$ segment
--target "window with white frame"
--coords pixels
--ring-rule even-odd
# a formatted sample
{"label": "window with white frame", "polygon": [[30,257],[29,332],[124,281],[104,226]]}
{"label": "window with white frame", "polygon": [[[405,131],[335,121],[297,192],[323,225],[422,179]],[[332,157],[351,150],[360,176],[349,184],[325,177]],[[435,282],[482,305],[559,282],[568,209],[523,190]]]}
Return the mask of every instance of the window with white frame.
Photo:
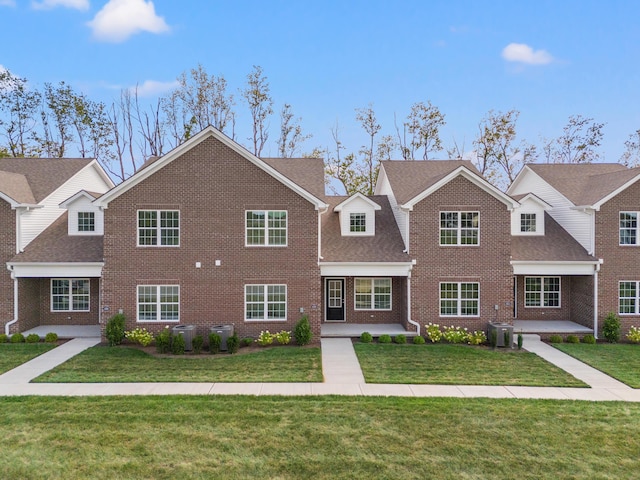
{"label": "window with white frame", "polygon": [[82,311],[86,312],[90,310],[90,279],[61,279],[51,279],[51,311],[64,311],[68,312],[75,311]]}
{"label": "window with white frame", "polygon": [[78,212],[78,232],[95,232],[95,212]]}
{"label": "window with white frame", "polygon": [[619,212],[619,245],[638,245],[638,212]]}
{"label": "window with white frame", "polygon": [[179,246],[180,242],[180,216],[178,210],[138,210],[138,246]]}
{"label": "window with white frame", "polygon": [[536,232],[536,213],[522,213],[520,216],[520,228],[521,232]]}
{"label": "window with white frame", "polygon": [[246,211],[246,246],[287,246],[287,211],[275,210],[266,210],[262,211],[256,210]]}
{"label": "window with white frame", "polygon": [[179,321],[180,290],[178,285],[137,285],[137,318],[138,322],[153,322],[158,321],[175,322]]}
{"label": "window with white frame", "polygon": [[479,316],[479,283],[475,282],[446,282],[440,283],[440,317],[449,316],[457,317],[466,316]]}
{"label": "window with white frame", "polygon": [[543,307],[560,308],[560,277],[525,277],[525,286],[524,291],[525,307]]}
{"label": "window with white frame", "polygon": [[366,232],[366,213],[350,213],[350,233],[362,233]]}
{"label": "window with white frame", "polygon": [[619,314],[624,315],[636,315],[640,314],[640,282],[636,281],[619,281]]}
{"label": "window with white frame", "polygon": [[479,245],[479,212],[459,212],[445,211],[440,213],[440,245],[445,246],[454,245]]}
{"label": "window with white frame", "polygon": [[252,284],[250,285],[245,285],[245,320],[252,321],[265,320],[269,321],[286,320],[287,316],[287,290],[286,285],[270,284]]}
{"label": "window with white frame", "polygon": [[354,304],[356,310],[391,310],[392,290],[392,283],[390,278],[356,278],[354,291],[355,299]]}

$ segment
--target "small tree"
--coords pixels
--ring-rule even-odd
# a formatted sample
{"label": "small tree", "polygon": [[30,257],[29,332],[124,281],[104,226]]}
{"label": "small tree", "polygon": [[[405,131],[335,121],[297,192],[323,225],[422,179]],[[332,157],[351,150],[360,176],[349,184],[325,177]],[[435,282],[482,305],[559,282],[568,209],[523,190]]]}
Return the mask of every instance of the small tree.
{"label": "small tree", "polygon": [[609,343],[615,343],[619,341],[620,337],[620,332],[621,326],[619,317],[613,312],[610,312],[606,317],[603,324],[603,335]]}
{"label": "small tree", "polygon": [[107,322],[105,330],[105,335],[109,343],[109,346],[115,346],[120,344],[125,337],[125,315],[118,313],[110,318]]}
{"label": "small tree", "polygon": [[294,336],[296,343],[300,346],[306,345],[311,342],[312,337],[312,333],[309,321],[307,315],[304,315],[297,323],[294,329]]}

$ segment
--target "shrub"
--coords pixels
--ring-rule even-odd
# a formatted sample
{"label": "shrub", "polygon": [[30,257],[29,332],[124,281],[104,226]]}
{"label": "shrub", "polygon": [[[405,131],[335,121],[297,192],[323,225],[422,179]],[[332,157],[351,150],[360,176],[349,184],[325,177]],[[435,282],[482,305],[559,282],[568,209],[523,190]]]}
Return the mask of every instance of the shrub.
{"label": "shrub", "polygon": [[580,340],[578,336],[574,335],[568,335],[566,339],[566,343],[570,343],[575,344],[580,343]]}
{"label": "shrub", "polygon": [[221,337],[218,333],[213,332],[209,334],[209,350],[211,354],[215,354],[219,353],[222,341]]}
{"label": "shrub", "polygon": [[480,345],[484,343],[486,343],[487,339],[486,335],[484,331],[473,331],[475,332],[468,333],[467,336],[467,343],[470,345]]}
{"label": "shrub", "polygon": [[425,340],[424,337],[418,335],[418,336],[413,337],[413,344],[418,345],[420,345],[425,344]]}
{"label": "shrub", "polygon": [[125,316],[122,314],[116,314],[110,318],[107,322],[105,330],[105,335],[107,339],[110,347],[111,346],[119,345],[125,337]]}
{"label": "shrub", "polygon": [[561,335],[551,335],[549,339],[550,343],[563,343],[563,339]]}
{"label": "shrub", "polygon": [[620,330],[621,326],[619,317],[613,312],[610,312],[605,319],[603,325],[603,335],[609,343],[615,343],[619,341],[620,335]]}
{"label": "shrub", "polygon": [[634,327],[636,326],[631,326],[629,331],[626,336],[628,340],[634,343],[640,343],[640,328]]}
{"label": "shrub", "polygon": [[19,333],[14,333],[10,338],[10,342],[13,343],[24,343],[25,341],[23,334]]}
{"label": "shrub", "polygon": [[450,327],[445,327],[443,334],[445,340],[450,343],[458,344],[467,342],[468,338],[468,333],[466,328],[456,327],[452,326]]}
{"label": "shrub", "polygon": [[312,338],[312,332],[308,318],[305,314],[297,323],[294,329],[293,334],[297,344],[301,346],[306,345],[310,343]]}
{"label": "shrub", "polygon": [[28,335],[27,336],[25,339],[26,343],[38,343],[40,340],[40,336],[37,334],[33,333]]}
{"label": "shrub", "polygon": [[246,337],[242,339],[241,338],[240,346],[243,347],[247,347],[253,344],[254,343],[254,339],[250,337]]}
{"label": "shrub", "polygon": [[58,338],[58,335],[54,332],[50,332],[45,335],[45,342],[49,343],[53,343],[57,342]]}
{"label": "shrub", "polygon": [[8,335],[4,334],[0,334],[0,343],[6,343],[10,340],[9,339]]}
{"label": "shrub", "polygon": [[183,355],[185,352],[185,342],[184,335],[180,334],[172,336],[171,347],[171,352],[175,355]]}
{"label": "shrub", "polygon": [[238,336],[234,332],[234,335],[230,336],[227,340],[227,345],[228,353],[230,354],[234,354],[238,352],[239,346],[240,341]]}
{"label": "shrub", "polygon": [[522,333],[518,333],[517,338],[517,344],[518,350],[521,350],[523,345],[523,337]]}
{"label": "shrub", "polygon": [[156,348],[157,352],[161,354],[169,353],[171,346],[171,333],[168,326],[157,334],[155,338]]}
{"label": "shrub", "polygon": [[291,337],[291,332],[282,330],[278,333],[274,335],[277,342],[282,345],[286,345],[290,343]]}
{"label": "shrub", "polygon": [[497,348],[497,329],[492,329],[490,333],[490,344],[492,347],[493,348]]}
{"label": "shrub", "polygon": [[193,337],[192,342],[193,353],[195,354],[199,354],[201,353],[204,342],[204,340],[203,336],[198,334]]}
{"label": "shrub", "polygon": [[268,330],[266,331],[261,331],[256,341],[260,346],[267,346],[272,344],[274,339],[275,335],[271,334]]}
{"label": "shrub", "polygon": [[384,334],[379,337],[378,342],[382,344],[387,344],[391,343],[392,340],[390,335],[386,334]]}
{"label": "shrub", "polygon": [[587,344],[596,344],[596,340],[594,336],[595,335],[587,334],[582,339],[582,343]]}
{"label": "shrub", "polygon": [[403,334],[399,334],[393,338],[393,342],[397,344],[406,344],[407,340],[406,341],[406,336]]}
{"label": "shrub", "polygon": [[143,346],[146,347],[152,343],[153,339],[153,335],[144,328],[138,327],[131,331],[125,331],[125,337],[130,340]]}
{"label": "shrub", "polygon": [[440,326],[437,324],[430,323],[424,327],[426,327],[426,335],[429,340],[433,343],[439,342],[442,338],[442,331],[440,330]]}
{"label": "shrub", "polygon": [[371,343],[373,339],[372,335],[368,332],[363,332],[360,337],[360,342],[363,343]]}

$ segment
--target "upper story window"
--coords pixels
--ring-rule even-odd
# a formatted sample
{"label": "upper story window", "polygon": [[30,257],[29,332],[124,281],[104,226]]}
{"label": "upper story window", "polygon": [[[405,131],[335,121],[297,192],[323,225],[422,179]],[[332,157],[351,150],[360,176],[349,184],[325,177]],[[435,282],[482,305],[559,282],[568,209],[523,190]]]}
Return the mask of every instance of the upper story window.
{"label": "upper story window", "polygon": [[78,232],[95,232],[95,212],[78,212]]}
{"label": "upper story window", "polygon": [[246,246],[287,246],[287,212],[278,210],[251,210],[246,212]]}
{"label": "upper story window", "polygon": [[536,232],[536,213],[522,213],[520,216],[520,232]]}
{"label": "upper story window", "polygon": [[560,277],[525,277],[525,307],[551,307],[560,308]]}
{"label": "upper story window", "polygon": [[138,210],[138,246],[179,246],[180,242],[179,211],[175,210]]}
{"label": "upper story window", "polygon": [[67,312],[76,311],[82,311],[86,312],[90,310],[90,283],[89,279],[51,279],[51,311],[63,311]]}
{"label": "upper story window", "polygon": [[638,245],[638,212],[620,212],[619,217],[619,245]]}
{"label": "upper story window", "polygon": [[366,232],[366,213],[350,213],[350,233],[361,233]]}
{"label": "upper story window", "polygon": [[440,245],[479,245],[479,212],[449,212],[440,212]]}

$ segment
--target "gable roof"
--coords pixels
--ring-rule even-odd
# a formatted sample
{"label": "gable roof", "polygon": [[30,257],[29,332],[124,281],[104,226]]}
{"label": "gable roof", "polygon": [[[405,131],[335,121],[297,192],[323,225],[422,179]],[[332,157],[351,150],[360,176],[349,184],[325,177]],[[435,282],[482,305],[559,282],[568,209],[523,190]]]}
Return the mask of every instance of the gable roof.
{"label": "gable roof", "polygon": [[22,174],[3,171],[0,171],[0,197],[6,200],[14,207],[20,204],[27,204],[34,205],[37,203],[34,197],[26,177]]}
{"label": "gable roof", "polygon": [[324,164],[323,159],[317,158],[262,158],[263,161],[319,199],[325,199]]}
{"label": "gable roof", "polygon": [[381,206],[375,202],[369,197],[367,197],[360,192],[356,192],[356,193],[348,197],[333,208],[333,212],[342,212],[343,207],[356,200],[357,199],[362,201],[369,205],[373,210],[380,210]]}
{"label": "gable roof", "polygon": [[[136,173],[95,201],[99,206],[107,207],[109,202],[121,195],[158,171],[189,150],[207,139],[212,137],[240,155],[253,164],[298,194],[311,203],[315,205],[316,209],[323,209],[328,207],[321,197],[315,195],[282,173],[273,166],[257,157],[212,126],[208,126],[185,142],[178,146],[168,153],[158,159],[148,163],[146,167],[137,171]],[[300,174],[300,170],[292,167],[293,175]]]}

